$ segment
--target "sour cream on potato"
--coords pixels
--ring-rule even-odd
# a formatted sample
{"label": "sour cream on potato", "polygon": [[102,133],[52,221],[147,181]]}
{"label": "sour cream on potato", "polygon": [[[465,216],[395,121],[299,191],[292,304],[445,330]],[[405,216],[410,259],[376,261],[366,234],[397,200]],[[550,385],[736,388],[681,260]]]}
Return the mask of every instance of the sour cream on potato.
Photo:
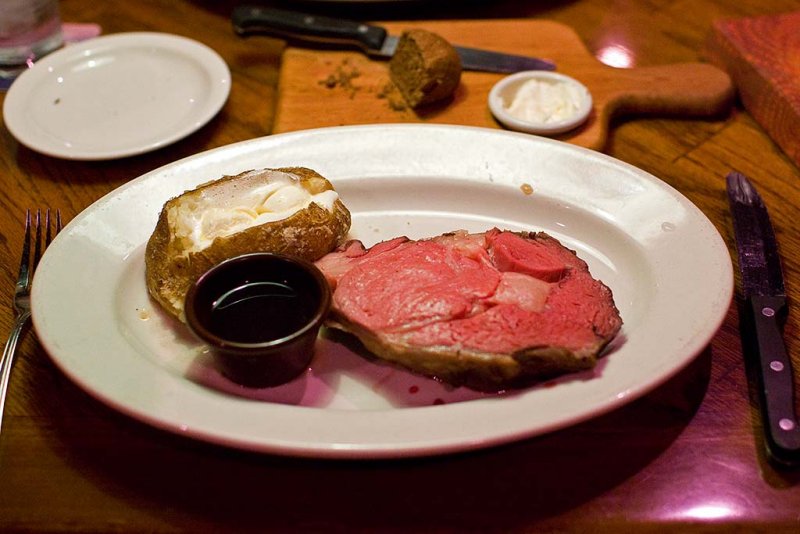
{"label": "sour cream on potato", "polygon": [[[210,188],[203,191],[197,198],[174,207],[168,214],[175,230],[175,236],[184,243],[186,253],[197,252],[207,248],[216,238],[230,236],[251,227],[285,219],[314,203],[328,211],[333,211],[338,194],[332,190],[312,194],[301,185],[299,177],[293,174],[279,171],[268,171],[270,182],[263,185],[265,171],[259,170],[243,175],[240,179],[240,186],[221,189]],[[258,183],[262,185],[251,186]]]}

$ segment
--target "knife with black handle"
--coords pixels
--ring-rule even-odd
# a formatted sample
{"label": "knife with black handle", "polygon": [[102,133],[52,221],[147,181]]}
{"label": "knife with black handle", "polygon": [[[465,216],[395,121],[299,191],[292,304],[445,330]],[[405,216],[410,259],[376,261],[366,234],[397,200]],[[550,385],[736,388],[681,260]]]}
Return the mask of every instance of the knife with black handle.
{"label": "knife with black handle", "polygon": [[767,210],[759,194],[743,174],[732,171],[727,177],[727,191],[731,209],[740,270],[742,275],[742,296],[748,309],[754,337],[752,349],[757,353],[758,361],[756,367],[760,382],[760,404],[764,422],[766,448],[773,460],[781,464],[792,466],[800,466],[800,429],[795,411],[794,379],[791,361],[783,337],[783,327],[787,314],[787,302],[781,265],[777,244]]}
{"label": "knife with black handle", "polygon": [[[242,5],[235,8],[232,14],[232,22],[235,33],[240,36],[267,35],[308,43],[323,43],[330,46],[357,47],[370,56],[387,59],[392,57],[399,41],[399,36],[389,35],[384,28],[359,22],[255,5]],[[454,45],[462,63],[462,68],[469,70],[502,73],[512,73],[527,70],[555,70],[555,64],[549,60]]]}

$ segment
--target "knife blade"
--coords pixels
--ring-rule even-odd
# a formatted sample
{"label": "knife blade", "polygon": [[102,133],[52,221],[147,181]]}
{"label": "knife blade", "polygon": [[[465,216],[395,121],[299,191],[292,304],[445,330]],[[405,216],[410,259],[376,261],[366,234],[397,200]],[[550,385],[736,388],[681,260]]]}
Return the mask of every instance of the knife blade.
{"label": "knife blade", "polygon": [[[320,16],[287,10],[251,5],[242,5],[235,8],[232,14],[233,29],[238,36],[269,35],[307,43],[314,43],[359,48],[369,56],[387,59],[393,56],[400,38],[390,34],[382,27],[349,20]],[[454,46],[462,62],[462,68],[468,70],[501,73],[512,73],[527,70],[555,70],[555,64],[549,60],[461,46]]]}
{"label": "knife blade", "polygon": [[760,403],[764,424],[766,448],[773,460],[786,465],[800,465],[800,429],[795,412],[794,381],[792,366],[783,337],[783,326],[788,312],[783,275],[776,239],[766,206],[757,191],[743,174],[731,171],[726,178],[729,203],[732,215],[739,266],[742,277],[742,292],[749,321],[754,337],[751,349],[757,354],[758,361],[755,367],[761,385],[759,389]]}

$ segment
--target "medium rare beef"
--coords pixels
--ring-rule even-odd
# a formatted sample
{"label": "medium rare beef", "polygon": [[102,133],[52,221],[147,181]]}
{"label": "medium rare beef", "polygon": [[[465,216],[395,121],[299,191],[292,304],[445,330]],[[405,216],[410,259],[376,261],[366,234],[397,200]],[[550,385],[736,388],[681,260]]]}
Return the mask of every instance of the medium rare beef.
{"label": "medium rare beef", "polygon": [[333,303],[328,325],[353,333],[375,355],[416,372],[454,384],[489,391],[521,386],[536,380],[594,367],[599,354],[620,329],[622,322],[609,288],[590,275],[587,264],[548,234],[494,230],[474,235],[461,231],[415,242],[403,236],[367,248],[359,241],[351,241],[316,262],[333,288]]}

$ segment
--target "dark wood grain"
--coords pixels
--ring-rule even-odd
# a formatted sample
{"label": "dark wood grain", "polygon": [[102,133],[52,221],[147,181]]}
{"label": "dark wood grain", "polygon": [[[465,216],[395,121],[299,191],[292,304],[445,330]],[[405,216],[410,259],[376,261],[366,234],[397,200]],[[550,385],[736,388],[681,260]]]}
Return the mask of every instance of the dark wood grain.
{"label": "dark wood grain", "polygon": [[[165,433],[126,417],[87,395],[56,369],[32,333],[25,337],[11,383],[0,442],[0,531],[393,531],[494,532],[575,531],[727,531],[796,532],[800,526],[800,474],[775,470],[765,459],[755,393],[748,380],[739,335],[739,314],[734,302],[718,334],[690,366],[650,394],[611,413],[563,431],[501,447],[465,454],[417,460],[358,462],[298,460],[235,451]],[[235,1],[143,0],[124,2],[62,0],[62,14],[65,21],[100,23],[105,33],[139,30],[165,31],[189,37],[213,47],[229,65],[233,78],[231,97],[220,114],[198,132],[162,150],[118,161],[74,162],[45,157],[18,145],[5,128],[0,128],[0,290],[10,303],[22,241],[22,217],[26,207],[55,206],[69,219],[111,190],[157,167],[204,150],[272,133],[283,42],[264,38],[244,40],[233,37],[227,17]],[[800,171],[737,101],[731,113],[711,119],[622,118],[612,121],[604,152],[662,178],[702,209],[734,251],[723,177],[733,168],[750,176],[769,207],[783,253],[786,283],[792,305],[800,300],[800,235],[797,230],[797,207],[800,203]],[[425,1],[392,5],[284,2],[330,13],[384,20],[537,17],[571,25],[593,55],[610,46],[623,46],[636,68],[696,61],[715,19],[787,12],[800,8],[795,0],[726,1],[722,0],[676,1],[566,0],[551,2]],[[800,315],[793,307],[786,326],[786,340],[796,368],[800,370]],[[0,314],[0,332],[11,330],[11,308]]]}

